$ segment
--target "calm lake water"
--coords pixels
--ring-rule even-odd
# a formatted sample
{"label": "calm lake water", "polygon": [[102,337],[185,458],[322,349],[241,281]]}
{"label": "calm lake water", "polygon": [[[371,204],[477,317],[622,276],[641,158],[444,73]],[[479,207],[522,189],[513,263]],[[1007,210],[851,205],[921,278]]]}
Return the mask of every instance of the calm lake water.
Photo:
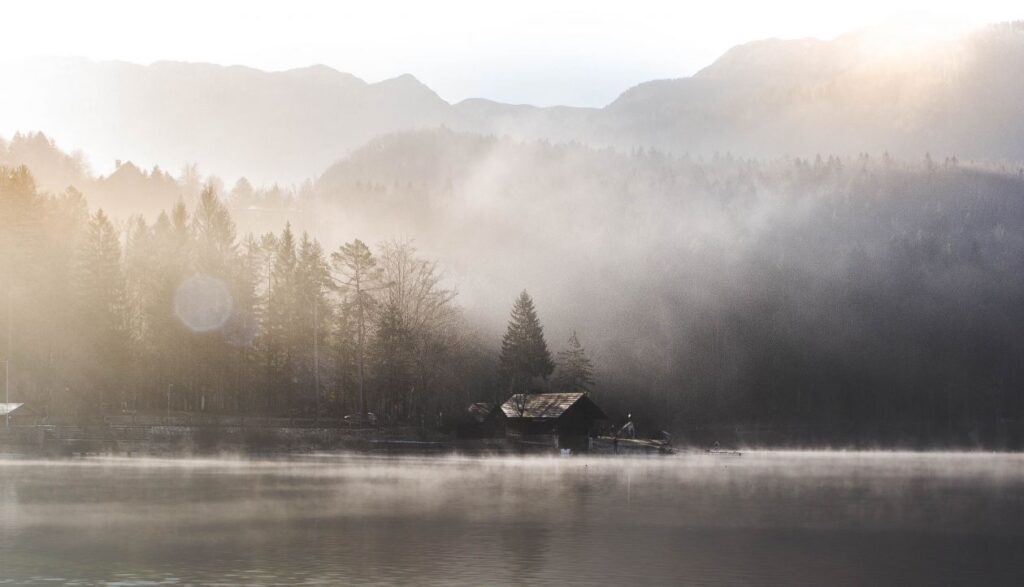
{"label": "calm lake water", "polygon": [[1024,585],[1024,457],[1015,455],[816,453],[747,453],[740,457],[700,455],[634,459],[315,456],[282,461],[154,459],[0,460],[0,584],[411,584],[466,585],[518,584],[713,585]]}

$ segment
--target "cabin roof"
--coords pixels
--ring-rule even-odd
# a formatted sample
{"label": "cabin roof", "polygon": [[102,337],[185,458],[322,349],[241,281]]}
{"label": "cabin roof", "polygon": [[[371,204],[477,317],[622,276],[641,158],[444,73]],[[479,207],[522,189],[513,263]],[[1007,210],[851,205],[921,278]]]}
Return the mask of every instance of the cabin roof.
{"label": "cabin roof", "polygon": [[595,419],[606,419],[604,413],[588,398],[586,393],[579,392],[571,393],[516,394],[509,398],[501,407],[502,411],[507,418],[556,419],[559,418],[572,407],[581,401],[586,404],[587,415]]}
{"label": "cabin roof", "polygon": [[14,412],[24,405],[23,403],[0,403],[0,416],[5,416],[10,414]]}
{"label": "cabin roof", "polygon": [[467,410],[470,416],[479,423],[483,423],[491,413],[494,408],[494,405],[488,402],[478,402],[470,405]]}

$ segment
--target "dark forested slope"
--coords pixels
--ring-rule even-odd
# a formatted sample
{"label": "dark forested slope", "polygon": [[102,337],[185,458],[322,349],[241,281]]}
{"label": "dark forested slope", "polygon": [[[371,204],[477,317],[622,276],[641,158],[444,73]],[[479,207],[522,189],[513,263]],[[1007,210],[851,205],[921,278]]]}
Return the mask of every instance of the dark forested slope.
{"label": "dark forested slope", "polygon": [[1020,330],[1024,325],[1024,182],[1021,170],[943,160],[896,161],[884,154],[844,158],[750,160],[728,157],[678,158],[644,150],[625,155],[580,146],[514,142],[446,132],[423,132],[381,138],[325,172],[317,187],[322,201],[337,201],[339,214],[361,214],[363,223],[412,236],[464,276],[460,288],[493,329],[499,329],[508,296],[522,285],[530,288],[556,340],[576,329],[597,353],[601,400],[680,429],[738,423],[776,430],[777,438],[891,443],[943,440],[962,444],[1020,442],[1022,376]]}
{"label": "dark forested slope", "polygon": [[[302,413],[341,413],[353,406],[352,307],[325,286],[320,336],[313,337],[309,284],[317,284],[328,252],[360,236],[396,272],[431,268],[423,277],[440,297],[455,288],[459,305],[413,337],[392,312],[375,315],[367,350],[373,356],[372,402],[393,421],[416,421],[438,408],[450,413],[465,401],[500,398],[493,358],[513,297],[528,288],[554,350],[575,331],[595,362],[595,398],[613,414],[634,413],[644,429],[665,428],[704,440],[756,428],[761,439],[779,442],[985,446],[1021,446],[1024,306],[1024,172],[1019,168],[928,157],[906,162],[883,154],[805,158],[678,157],[644,149],[625,154],[578,145],[515,141],[442,130],[395,134],[376,139],[326,171],[316,184],[295,192],[246,186],[221,191],[213,180],[194,202],[143,222],[90,213],[83,199],[105,194],[105,180],[88,177],[81,190],[40,191],[26,173],[7,168],[0,194],[0,285],[15,292],[16,388],[23,398],[65,413],[105,409],[161,409],[171,388],[175,409]],[[238,305],[219,331],[190,332],[170,314],[177,287],[196,274],[219,279]],[[137,172],[144,179],[134,197],[143,203],[164,188],[189,194],[184,178]],[[321,394],[312,393],[313,339],[326,344]],[[275,283],[297,288],[273,295]]]}

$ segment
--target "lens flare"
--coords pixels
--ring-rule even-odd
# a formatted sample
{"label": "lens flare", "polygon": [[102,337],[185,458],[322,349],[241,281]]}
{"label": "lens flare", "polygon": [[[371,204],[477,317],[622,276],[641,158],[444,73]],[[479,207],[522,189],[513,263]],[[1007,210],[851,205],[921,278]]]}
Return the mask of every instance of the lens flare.
{"label": "lens flare", "polygon": [[216,330],[223,327],[231,315],[233,304],[231,296],[225,283],[221,280],[213,277],[202,275],[196,275],[185,280],[178,288],[175,294],[174,305],[175,314],[187,327],[196,332],[206,332]]}

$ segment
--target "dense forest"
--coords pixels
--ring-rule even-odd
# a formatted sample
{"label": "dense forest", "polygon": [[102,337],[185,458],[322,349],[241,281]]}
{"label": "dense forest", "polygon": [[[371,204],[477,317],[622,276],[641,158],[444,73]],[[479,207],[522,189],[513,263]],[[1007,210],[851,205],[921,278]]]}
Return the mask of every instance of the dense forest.
{"label": "dense forest", "polygon": [[[552,390],[568,381],[588,389],[614,419],[632,413],[642,431],[669,430],[687,440],[874,446],[1021,447],[1024,418],[1024,342],[1024,174],[1019,168],[924,155],[912,162],[885,155],[754,160],[729,156],[687,157],[640,149],[626,153],[571,144],[524,142],[437,130],[384,136],[338,163],[311,185],[255,189],[242,179],[226,190],[217,178],[161,173],[169,192],[149,198],[145,181],[114,219],[89,208],[77,189],[37,189],[7,143],[2,191],[3,288],[13,291],[15,390],[57,414],[83,414],[115,409],[233,412],[334,417],[359,410],[359,356],[363,361],[367,408],[388,421],[430,424],[441,414],[458,414],[469,401],[494,401],[511,390],[500,364],[509,309],[524,286],[535,296],[529,304],[553,349],[529,385]],[[214,308],[218,299],[230,300],[230,311],[189,313],[182,291]],[[164,214],[128,217],[123,209],[171,199]],[[84,174],[90,201],[111,198],[104,181]],[[578,363],[586,357],[584,376],[567,377],[545,362]],[[364,289],[356,275],[362,257],[373,260]]]}
{"label": "dense forest", "polygon": [[[72,188],[60,194],[39,194],[28,168],[0,168],[0,253],[5,301],[10,305],[2,320],[4,333],[10,328],[13,399],[28,402],[55,420],[88,418],[127,411],[158,413],[198,412],[327,417],[370,409],[388,422],[415,422],[452,412],[478,395],[494,369],[460,318],[453,291],[443,288],[436,264],[422,259],[408,242],[389,241],[372,251],[357,239],[329,253],[307,234],[296,234],[288,224],[278,233],[238,238],[233,220],[211,186],[203,191],[193,211],[180,203],[150,224],[137,216],[118,228],[102,210],[90,212],[82,195]],[[359,392],[364,378],[367,398],[364,409]]]}
{"label": "dense forest", "polygon": [[[662,426],[702,439],[738,434],[768,442],[904,445],[941,444],[1002,446],[1021,443],[1021,330],[1024,324],[1024,170],[1015,165],[975,163],[926,153],[912,162],[880,153],[847,157],[748,159],[722,154],[711,157],[672,156],[643,148],[626,153],[574,144],[526,143],[442,131],[409,133],[381,138],[325,172],[316,186],[349,210],[413,208],[423,224],[418,228],[394,213],[368,217],[400,226],[420,242],[442,243],[460,236],[437,253],[457,266],[477,265],[499,284],[506,274],[487,266],[511,267],[542,303],[546,324],[560,341],[577,329],[595,354],[599,382],[595,396],[621,414],[631,410],[648,428]],[[501,307],[492,306],[487,314],[501,317]]]}

